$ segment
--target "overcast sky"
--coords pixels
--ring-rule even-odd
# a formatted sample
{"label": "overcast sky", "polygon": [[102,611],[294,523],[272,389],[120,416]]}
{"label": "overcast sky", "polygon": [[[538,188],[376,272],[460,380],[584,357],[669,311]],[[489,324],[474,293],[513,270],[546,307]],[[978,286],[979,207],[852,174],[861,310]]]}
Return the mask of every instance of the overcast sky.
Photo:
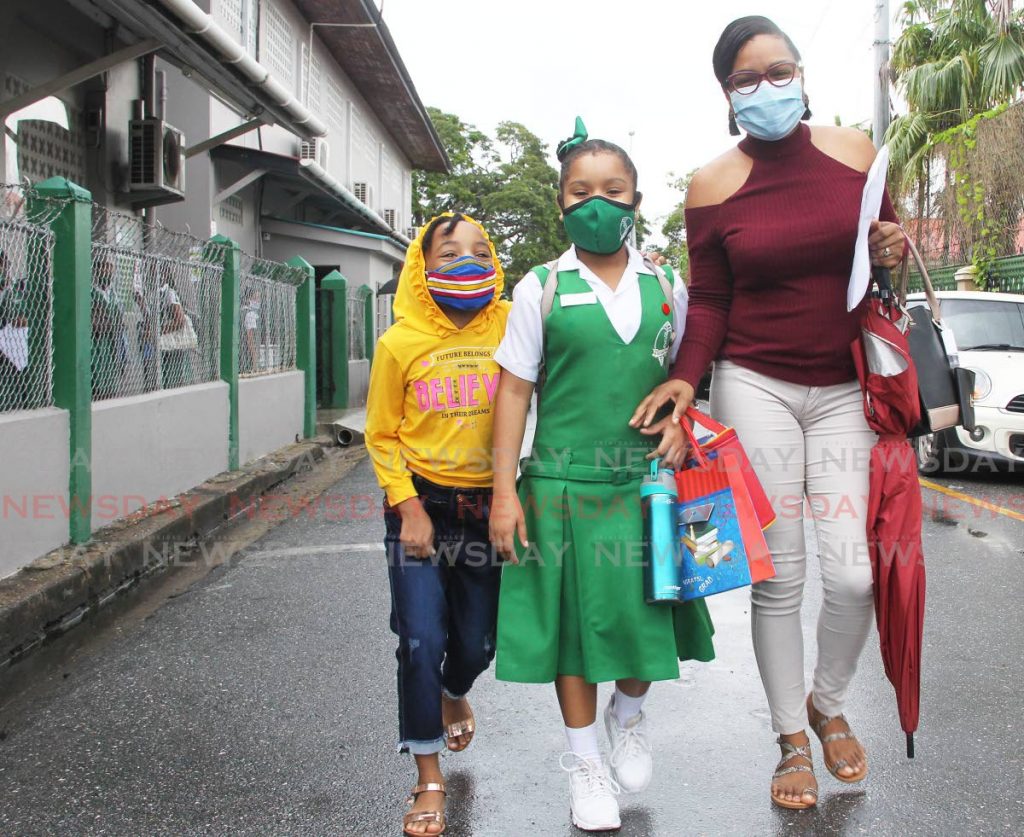
{"label": "overcast sky", "polygon": [[643,209],[656,228],[679,199],[666,185],[670,172],[681,174],[708,161],[736,142],[727,131],[727,105],[712,72],[711,53],[726,23],[746,14],[766,14],[791,36],[802,54],[814,122],[871,123],[873,88],[874,0],[712,0],[708,2],[670,2],[666,0],[573,1],[563,0],[440,0],[383,0],[384,16],[424,103],[454,113],[490,134],[500,120],[520,121],[550,145],[571,134],[575,115],[583,116],[591,136],[611,140],[632,151],[645,197]]}

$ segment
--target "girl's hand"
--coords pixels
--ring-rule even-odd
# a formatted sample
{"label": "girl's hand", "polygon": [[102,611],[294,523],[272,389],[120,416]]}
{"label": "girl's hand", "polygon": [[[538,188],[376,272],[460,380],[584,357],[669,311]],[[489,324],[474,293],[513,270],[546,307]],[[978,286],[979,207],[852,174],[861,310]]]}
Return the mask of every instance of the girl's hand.
{"label": "girl's hand", "polygon": [[502,559],[517,565],[518,559],[515,553],[515,535],[524,547],[529,547],[524,513],[517,493],[510,493],[494,493],[492,500],[489,521],[489,534],[491,542]]}
{"label": "girl's hand", "polygon": [[661,407],[671,399],[675,404],[671,420],[677,424],[680,418],[693,401],[694,395],[694,389],[689,383],[676,379],[669,379],[658,386],[640,403],[629,422],[630,426],[636,428],[648,428]]}
{"label": "girl's hand", "polygon": [[663,466],[677,469],[685,462],[689,449],[689,442],[678,421],[673,421],[672,417],[667,416],[651,426],[641,428],[641,433],[648,435],[661,434],[662,438],[656,450],[647,455],[648,461],[656,457],[661,457]]}
{"label": "girl's hand", "polygon": [[434,528],[431,520],[424,508],[421,500],[416,496],[394,506],[402,518],[402,524],[400,534],[400,541],[407,556],[415,558],[431,558],[434,554]]}
{"label": "girl's hand", "polygon": [[904,234],[898,224],[874,220],[870,224],[868,242],[872,265],[885,267],[891,269],[896,267],[901,263],[904,253]]}

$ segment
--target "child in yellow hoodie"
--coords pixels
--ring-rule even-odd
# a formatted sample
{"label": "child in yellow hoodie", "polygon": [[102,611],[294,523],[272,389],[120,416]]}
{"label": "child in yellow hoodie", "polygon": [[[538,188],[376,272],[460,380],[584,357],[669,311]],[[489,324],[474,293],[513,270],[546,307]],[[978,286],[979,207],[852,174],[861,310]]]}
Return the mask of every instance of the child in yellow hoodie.
{"label": "child in yellow hoodie", "polygon": [[493,402],[501,369],[492,357],[504,333],[510,303],[500,299],[504,277],[493,246],[481,225],[467,215],[446,213],[433,219],[409,246],[394,305],[396,323],[380,337],[371,370],[365,439],[385,498],[385,540],[392,600],[391,627],[398,637],[399,751],[413,753],[419,774],[403,824],[406,835],[436,835],[444,829],[444,786],[438,755],[443,748],[458,752],[470,744],[476,726],[466,696],[477,676],[486,670],[494,656],[500,565],[487,536],[493,475],[491,461]]}

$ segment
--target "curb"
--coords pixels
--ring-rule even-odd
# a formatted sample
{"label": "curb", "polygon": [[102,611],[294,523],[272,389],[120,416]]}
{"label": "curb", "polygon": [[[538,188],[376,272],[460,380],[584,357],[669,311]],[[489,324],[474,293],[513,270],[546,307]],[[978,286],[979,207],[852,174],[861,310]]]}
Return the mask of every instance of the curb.
{"label": "curb", "polygon": [[87,543],[55,549],[0,582],[0,673],[46,642],[68,631],[142,578],[167,567],[170,559],[195,549],[222,526],[255,504],[267,491],[297,473],[308,470],[324,458],[326,448],[334,447],[333,439],[318,437],[284,447],[238,470],[220,474],[166,502],[157,502],[97,531]]}

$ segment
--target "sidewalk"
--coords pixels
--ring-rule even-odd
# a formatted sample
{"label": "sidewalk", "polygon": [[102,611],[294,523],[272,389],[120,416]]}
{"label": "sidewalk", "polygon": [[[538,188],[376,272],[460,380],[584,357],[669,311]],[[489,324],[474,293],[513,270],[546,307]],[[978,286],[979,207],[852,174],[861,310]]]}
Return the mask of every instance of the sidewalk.
{"label": "sidewalk", "polygon": [[298,473],[313,468],[333,445],[329,438],[318,437],[279,449],[233,472],[225,472],[164,503],[153,504],[98,530],[86,544],[62,547],[38,558],[20,571],[0,581],[0,676],[7,667],[96,613],[142,579],[167,569],[169,565],[185,563],[228,523],[260,501],[264,494]]}

